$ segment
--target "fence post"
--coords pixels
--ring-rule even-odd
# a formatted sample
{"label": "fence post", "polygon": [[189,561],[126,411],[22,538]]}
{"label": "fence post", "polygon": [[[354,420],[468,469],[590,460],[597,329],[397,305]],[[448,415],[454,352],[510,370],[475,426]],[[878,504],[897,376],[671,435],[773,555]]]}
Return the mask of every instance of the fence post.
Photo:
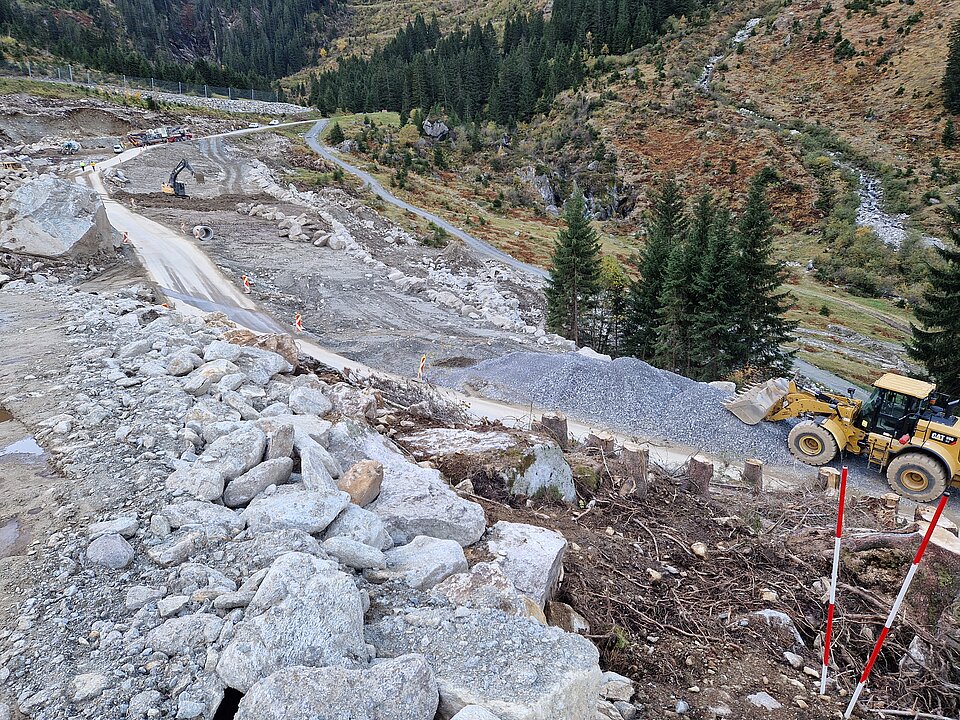
{"label": "fence post", "polygon": [[68,64],[69,82],[73,83],[72,67],[71,63],[69,66]]}
{"label": "fence post", "polygon": [[155,92],[155,82],[154,78],[151,78],[151,87],[154,92]]}
{"label": "fence post", "polygon": [[87,84],[90,85],[91,83],[91,79],[90,72],[88,69],[87,74]]}
{"label": "fence post", "polygon": [[27,62],[28,76],[32,78],[32,66],[30,61],[28,60]]}
{"label": "fence post", "polygon": [[126,77],[124,73],[122,76],[122,80],[124,95],[126,95],[126,87],[127,89],[126,81]]}
{"label": "fence post", "polygon": [[58,66],[57,70],[58,74],[58,81],[61,81],[62,79],[61,67],[60,69]]}
{"label": "fence post", "polygon": [[232,96],[232,87],[228,87],[228,97],[231,101],[233,99]]}
{"label": "fence post", "polygon": [[204,97],[206,98],[208,97],[207,92],[207,86],[208,85],[204,84]]}
{"label": "fence post", "polygon": [[251,89],[251,100],[255,100],[254,94],[254,90],[252,87]]}

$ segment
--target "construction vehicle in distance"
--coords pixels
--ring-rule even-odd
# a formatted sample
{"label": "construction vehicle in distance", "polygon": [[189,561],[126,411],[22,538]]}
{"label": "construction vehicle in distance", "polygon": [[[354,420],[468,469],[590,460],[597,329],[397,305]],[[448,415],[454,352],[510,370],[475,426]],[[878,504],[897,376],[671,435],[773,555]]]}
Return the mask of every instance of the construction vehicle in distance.
{"label": "construction vehicle in distance", "polygon": [[140,147],[191,140],[193,137],[188,128],[184,127],[163,126],[158,128],[132,132],[127,135],[127,140],[133,147]]}
{"label": "construction vehicle in distance", "polygon": [[960,486],[960,427],[953,413],[960,401],[939,394],[933,384],[887,372],[875,382],[873,392],[866,401],[854,399],[852,389],[847,396],[802,389],[795,381],[779,378],[751,387],[724,403],[725,407],[746,424],[806,417],[789,431],[788,442],[791,453],[802,462],[815,466],[827,465],[843,453],[866,456],[868,467],[885,470],[888,483],[895,492],[916,502],[927,502],[943,495],[949,483]]}
{"label": "construction vehicle in distance", "polygon": [[62,143],[59,151],[61,155],[73,155],[78,153],[82,148],[78,142],[70,140],[67,140]]}
{"label": "construction vehicle in distance", "polygon": [[184,198],[188,197],[184,183],[178,180],[178,176],[185,170],[188,170],[197,182],[201,184],[205,182],[205,178],[203,174],[194,170],[191,164],[185,159],[181,159],[170,175],[168,182],[162,184],[161,189],[163,193],[174,195],[175,197]]}

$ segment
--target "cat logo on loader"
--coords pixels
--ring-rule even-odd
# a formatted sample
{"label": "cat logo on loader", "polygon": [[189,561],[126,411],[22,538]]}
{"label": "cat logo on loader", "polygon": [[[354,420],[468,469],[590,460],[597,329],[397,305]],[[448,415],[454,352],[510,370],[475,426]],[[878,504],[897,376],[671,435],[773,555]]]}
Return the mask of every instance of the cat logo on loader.
{"label": "cat logo on loader", "polygon": [[805,390],[794,381],[780,378],[749,388],[723,404],[745,424],[754,425],[764,420],[775,421],[793,418],[806,418],[791,429],[787,440],[791,453],[804,463],[819,466],[832,462],[842,452],[865,456],[869,467],[874,466],[883,471],[891,488],[903,497],[919,502],[928,502],[942,495],[949,484],[960,486],[960,446],[957,442],[960,427],[953,413],[960,400],[952,400],[936,392],[936,385],[888,372],[874,383],[874,390],[866,401],[854,400],[852,390],[848,396]]}

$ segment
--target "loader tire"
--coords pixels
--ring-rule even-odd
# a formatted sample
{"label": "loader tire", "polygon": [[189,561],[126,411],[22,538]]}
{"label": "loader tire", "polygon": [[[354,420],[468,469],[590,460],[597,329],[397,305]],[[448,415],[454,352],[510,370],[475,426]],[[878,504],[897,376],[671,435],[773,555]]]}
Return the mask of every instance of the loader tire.
{"label": "loader tire", "polygon": [[948,480],[946,470],[940,461],[923,453],[912,452],[895,457],[888,466],[886,475],[888,483],[892,490],[901,496],[916,502],[929,502],[938,498],[945,492]]}
{"label": "loader tire", "polygon": [[807,420],[796,425],[789,433],[788,442],[790,452],[800,461],[813,466],[820,466],[825,465],[835,459],[838,453],[838,446],[832,434],[814,421]]}

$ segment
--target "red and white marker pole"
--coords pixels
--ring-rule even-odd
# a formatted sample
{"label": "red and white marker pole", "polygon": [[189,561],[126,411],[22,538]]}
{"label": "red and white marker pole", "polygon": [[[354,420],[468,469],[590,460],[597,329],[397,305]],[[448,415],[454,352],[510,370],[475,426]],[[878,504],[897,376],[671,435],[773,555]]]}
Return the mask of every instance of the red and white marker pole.
{"label": "red and white marker pole", "polygon": [[830,657],[831,641],[834,617],[836,589],[838,580],[838,574],[845,502],[845,497],[848,474],[848,468],[843,466],[841,474],[839,493],[839,500],[831,580],[823,654],[823,661],[820,688],[820,696],[825,695]]}
{"label": "red and white marker pole", "polygon": [[246,295],[251,293],[251,284],[248,276],[244,275],[242,277],[243,287],[243,291]]}
{"label": "red and white marker pole", "polygon": [[426,355],[423,355],[421,358],[418,370],[418,380],[422,380],[426,362]]}
{"label": "red and white marker pole", "polygon": [[298,334],[303,332],[302,317],[301,313],[297,312],[295,315],[295,320],[294,324],[295,330]]}
{"label": "red and white marker pole", "polygon": [[941,498],[934,514],[926,531],[901,588],[894,602],[888,617],[864,669],[859,682],[844,713],[844,718],[849,719],[857,703],[869,675],[896,616],[907,593],[930,539],[949,498],[949,494],[945,493]]}

